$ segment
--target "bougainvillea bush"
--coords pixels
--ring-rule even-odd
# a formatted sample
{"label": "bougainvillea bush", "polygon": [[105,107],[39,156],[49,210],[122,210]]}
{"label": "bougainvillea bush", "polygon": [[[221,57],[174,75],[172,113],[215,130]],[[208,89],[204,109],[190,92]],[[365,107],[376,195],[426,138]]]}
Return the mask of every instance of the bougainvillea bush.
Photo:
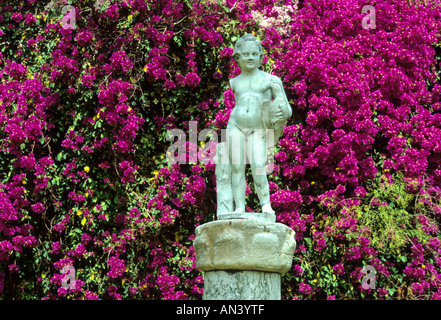
{"label": "bougainvillea bush", "polygon": [[[441,247],[440,242],[441,154],[440,11],[435,2],[395,1],[319,1],[231,0],[179,1],[175,0],[71,1],[0,1],[0,294],[3,299],[200,299],[203,292],[203,275],[196,267],[193,245],[195,226],[215,219],[216,198],[213,162],[206,161],[208,140],[190,139],[203,129],[224,129],[235,100],[227,80],[241,72],[232,60],[232,45],[243,33],[252,32],[262,41],[266,55],[262,69],[282,77],[294,115],[275,149],[276,169],[269,175],[271,200],[279,221],[295,229],[297,244],[292,270],[283,276],[283,299],[441,299]],[[167,157],[171,143],[166,133],[172,129],[182,129],[186,138],[184,161],[169,164]],[[375,29],[363,29],[363,6],[375,6]],[[363,288],[364,266],[372,266],[376,272],[376,284]],[[259,210],[251,183],[247,192],[248,210]],[[66,267],[75,269],[74,279],[66,285]]]}

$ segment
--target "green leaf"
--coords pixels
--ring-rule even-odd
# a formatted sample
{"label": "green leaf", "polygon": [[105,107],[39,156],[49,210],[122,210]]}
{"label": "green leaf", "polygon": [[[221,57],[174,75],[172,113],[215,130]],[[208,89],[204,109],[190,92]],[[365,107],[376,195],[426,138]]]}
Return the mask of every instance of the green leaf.
{"label": "green leaf", "polygon": [[396,291],[396,289],[394,288],[387,288],[387,290],[390,296],[394,296],[393,295]]}

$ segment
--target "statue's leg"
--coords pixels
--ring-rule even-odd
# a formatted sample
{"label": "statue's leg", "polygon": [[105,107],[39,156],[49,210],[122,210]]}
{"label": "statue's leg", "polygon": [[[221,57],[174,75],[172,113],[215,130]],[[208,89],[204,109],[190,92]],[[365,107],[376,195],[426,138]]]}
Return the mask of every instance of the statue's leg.
{"label": "statue's leg", "polygon": [[267,150],[266,145],[265,134],[263,129],[258,129],[250,136],[247,142],[247,154],[250,161],[250,164],[253,176],[254,184],[256,192],[262,207],[262,212],[274,213],[274,210],[271,208],[269,192],[269,186],[266,173]]}
{"label": "statue's leg", "polygon": [[216,150],[217,160],[215,172],[216,178],[217,205],[217,215],[218,217],[223,214],[227,214],[232,212],[233,208],[233,199],[231,185],[231,168],[229,163],[228,154],[228,150],[226,142],[222,142],[217,145]]}
{"label": "statue's leg", "polygon": [[227,130],[228,141],[229,147],[229,157],[231,168],[231,180],[232,190],[235,206],[235,212],[245,212],[245,193],[246,189],[245,170],[245,162],[244,141],[245,137],[243,133],[238,129],[233,127],[228,129]]}

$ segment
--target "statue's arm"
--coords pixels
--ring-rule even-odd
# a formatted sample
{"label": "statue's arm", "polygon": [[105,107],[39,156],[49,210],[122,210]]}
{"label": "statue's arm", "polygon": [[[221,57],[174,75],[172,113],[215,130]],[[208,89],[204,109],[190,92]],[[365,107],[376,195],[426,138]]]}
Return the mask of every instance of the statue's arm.
{"label": "statue's arm", "polygon": [[231,88],[234,93],[235,93],[234,82],[234,78],[233,78],[229,80],[229,83]]}
{"label": "statue's arm", "polygon": [[[281,79],[276,76],[274,76],[273,79],[273,83],[274,83],[280,86],[281,91],[283,98],[283,99],[285,102],[285,108],[289,119],[292,115],[292,109],[290,105],[289,104],[286,94],[284,90],[284,87],[282,82]],[[277,97],[272,97],[275,98]]]}

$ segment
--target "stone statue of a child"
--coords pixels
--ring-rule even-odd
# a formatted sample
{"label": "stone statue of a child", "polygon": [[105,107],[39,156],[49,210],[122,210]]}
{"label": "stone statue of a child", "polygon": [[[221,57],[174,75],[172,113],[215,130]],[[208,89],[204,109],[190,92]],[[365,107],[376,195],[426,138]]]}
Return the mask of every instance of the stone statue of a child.
{"label": "stone statue of a child", "polygon": [[[245,213],[245,196],[246,186],[245,171],[247,159],[252,171],[255,188],[263,212],[274,214],[274,210],[271,208],[268,182],[266,174],[267,150],[267,129],[272,129],[274,133],[272,137],[274,145],[283,132],[285,122],[293,114],[285,94],[281,80],[277,76],[271,75],[259,69],[264,57],[261,43],[251,34],[246,34],[235,42],[233,57],[241,70],[241,74],[234,78],[230,79],[230,85],[235,95],[235,106],[231,113],[226,132],[227,139],[226,144],[219,148],[227,148],[229,162],[228,173],[231,190],[225,182],[223,190],[218,189],[218,213],[231,210],[233,198],[235,206],[233,213]],[[216,173],[218,182],[226,181],[225,174],[222,180],[222,170],[220,166]],[[225,193],[219,196],[220,191]]]}

